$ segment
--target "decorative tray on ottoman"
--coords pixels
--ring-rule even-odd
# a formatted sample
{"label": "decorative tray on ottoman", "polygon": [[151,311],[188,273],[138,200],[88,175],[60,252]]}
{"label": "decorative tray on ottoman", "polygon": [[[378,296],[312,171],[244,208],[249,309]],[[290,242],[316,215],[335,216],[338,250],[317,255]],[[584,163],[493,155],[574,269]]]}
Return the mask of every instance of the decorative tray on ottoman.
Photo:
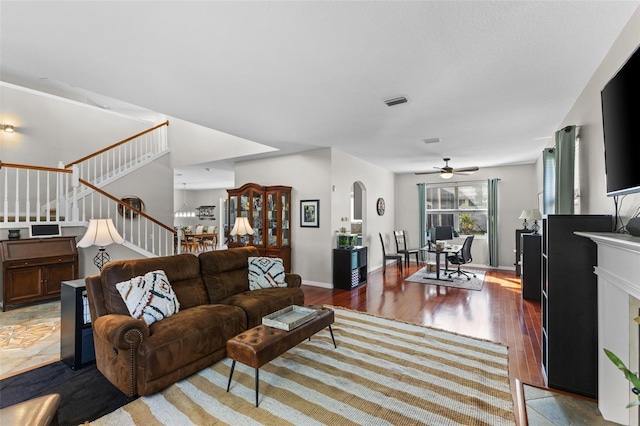
{"label": "decorative tray on ottoman", "polygon": [[317,311],[314,309],[296,305],[292,305],[268,315],[262,318],[262,324],[268,326],[288,331],[292,330],[311,320],[317,316]]}

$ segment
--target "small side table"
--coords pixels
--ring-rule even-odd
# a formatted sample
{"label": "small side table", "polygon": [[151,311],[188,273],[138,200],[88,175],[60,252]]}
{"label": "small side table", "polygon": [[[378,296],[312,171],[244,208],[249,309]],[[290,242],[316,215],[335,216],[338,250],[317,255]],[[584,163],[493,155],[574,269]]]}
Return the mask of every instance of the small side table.
{"label": "small side table", "polygon": [[62,281],[61,286],[61,336],[60,355],[62,361],[74,370],[76,370],[94,361],[95,355],[93,335],[84,278],[74,280]]}

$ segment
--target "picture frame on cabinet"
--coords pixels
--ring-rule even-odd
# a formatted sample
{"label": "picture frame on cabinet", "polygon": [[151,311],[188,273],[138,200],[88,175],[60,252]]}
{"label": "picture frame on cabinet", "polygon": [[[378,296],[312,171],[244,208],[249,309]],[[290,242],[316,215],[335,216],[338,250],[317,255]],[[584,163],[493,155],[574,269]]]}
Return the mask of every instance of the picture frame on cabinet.
{"label": "picture frame on cabinet", "polygon": [[319,228],[319,200],[300,200],[300,227],[312,227]]}

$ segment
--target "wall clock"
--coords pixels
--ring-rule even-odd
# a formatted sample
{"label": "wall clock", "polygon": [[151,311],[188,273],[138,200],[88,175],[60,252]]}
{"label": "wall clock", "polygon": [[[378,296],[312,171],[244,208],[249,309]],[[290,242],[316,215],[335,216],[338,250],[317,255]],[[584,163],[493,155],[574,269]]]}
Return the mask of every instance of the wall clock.
{"label": "wall clock", "polygon": [[377,201],[377,212],[379,216],[380,216],[384,215],[385,209],[385,203],[383,198],[378,198]]}

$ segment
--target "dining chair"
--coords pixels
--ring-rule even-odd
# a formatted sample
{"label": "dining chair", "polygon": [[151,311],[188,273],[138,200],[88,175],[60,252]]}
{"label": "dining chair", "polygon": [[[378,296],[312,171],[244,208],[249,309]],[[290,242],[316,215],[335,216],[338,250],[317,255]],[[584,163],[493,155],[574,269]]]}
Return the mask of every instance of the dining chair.
{"label": "dining chair", "polygon": [[465,240],[461,249],[457,252],[451,255],[447,256],[448,262],[452,264],[457,265],[457,270],[450,273],[447,275],[450,277],[454,274],[461,275],[465,275],[469,281],[472,278],[468,275],[471,274],[476,277],[475,273],[469,271],[465,271],[461,269],[461,265],[467,264],[472,261],[471,251],[471,247],[473,242],[474,236],[467,236]]}
{"label": "dining chair", "polygon": [[401,254],[393,253],[386,253],[384,242],[382,235],[379,233],[382,248],[383,258],[383,274],[387,273],[386,272],[386,260],[393,260],[397,261],[397,265],[399,269],[401,274],[403,273],[402,256]]}
{"label": "dining chair", "polygon": [[404,230],[399,231],[394,231],[394,237],[396,245],[396,253],[404,255],[405,265],[408,268],[410,264],[410,256],[415,255],[416,259],[416,263],[419,264],[419,249],[407,249],[406,238],[406,234]]}
{"label": "dining chair", "polygon": [[213,251],[215,248],[217,244],[217,239],[216,226],[208,226],[206,230],[205,229],[205,234],[211,234],[211,236],[207,236],[203,239],[204,249],[206,250],[209,245]]}

